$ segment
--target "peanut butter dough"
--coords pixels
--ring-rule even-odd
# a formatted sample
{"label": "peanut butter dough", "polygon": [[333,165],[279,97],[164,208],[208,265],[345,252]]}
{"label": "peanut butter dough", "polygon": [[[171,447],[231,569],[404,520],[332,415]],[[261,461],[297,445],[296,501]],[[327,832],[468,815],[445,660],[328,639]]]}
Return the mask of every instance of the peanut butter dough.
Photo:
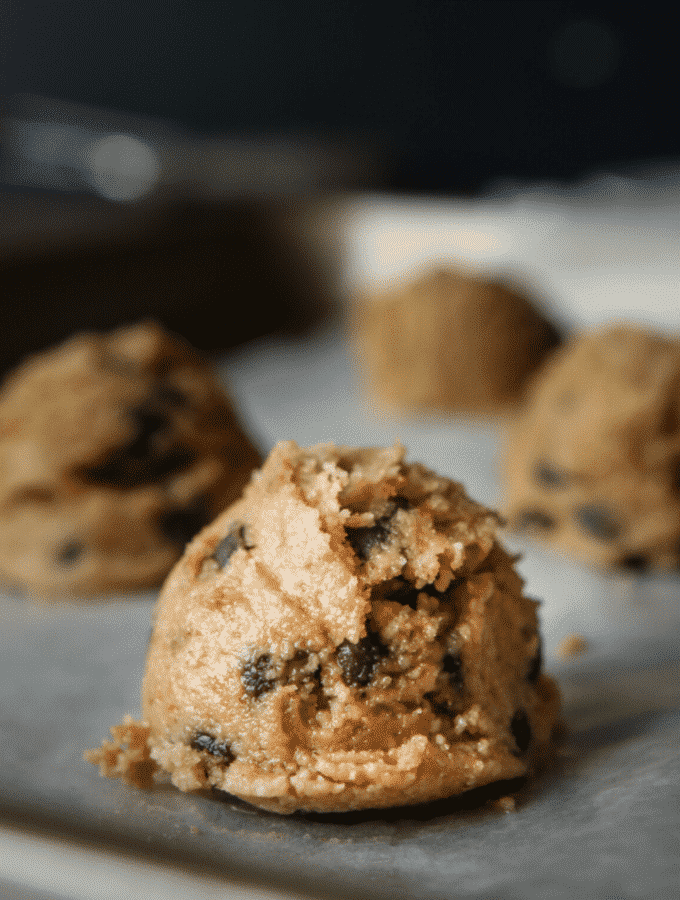
{"label": "peanut butter dough", "polygon": [[510,433],[505,473],[507,514],[511,525],[568,551],[595,565],[639,568],[676,566],[680,560],[680,342],[639,326],[623,325],[602,327],[570,340],[546,365],[534,383],[525,410]]}
{"label": "peanut butter dough", "polygon": [[500,284],[469,277],[454,270],[437,270],[398,290],[379,296],[366,298],[356,306],[354,317],[354,339],[362,366],[366,394],[383,406],[414,410],[493,413],[519,401],[527,381],[544,358],[559,342],[560,338],[554,326],[528,300]]}
{"label": "peanut butter dough", "polygon": [[[496,540],[497,516],[467,498],[461,486],[415,463],[404,463],[404,448],[360,449],[323,444],[303,450],[292,442],[279,443],[238,500],[192,541],[168,578],[157,605],[142,694],[149,755],[180,789],[190,791],[211,786],[278,813],[343,811],[411,804],[448,796],[496,781],[525,775],[550,742],[560,709],[557,688],[543,672],[535,601],[525,598],[512,560]],[[107,746],[86,756],[107,774],[118,775],[129,747],[121,746],[122,760]]]}
{"label": "peanut butter dough", "polygon": [[102,335],[84,334],[27,361],[8,378],[0,394],[0,576],[41,594],[88,594],[156,585],[162,580],[194,534],[239,494],[260,457],[238,424],[228,402],[205,361],[184,342],[163,332],[158,326],[148,323]]}

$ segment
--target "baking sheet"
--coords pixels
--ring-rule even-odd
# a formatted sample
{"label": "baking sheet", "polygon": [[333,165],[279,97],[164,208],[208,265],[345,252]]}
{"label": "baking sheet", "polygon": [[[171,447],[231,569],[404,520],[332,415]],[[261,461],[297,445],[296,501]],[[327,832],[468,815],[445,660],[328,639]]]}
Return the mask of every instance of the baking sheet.
{"label": "baking sheet", "polygon": [[[154,594],[123,596],[100,603],[40,603],[15,594],[0,596],[0,814],[7,820],[49,825],[57,830],[135,848],[155,858],[171,858],[315,896],[375,898],[584,898],[675,897],[680,879],[680,762],[677,755],[680,736],[680,581],[677,577],[602,576],[532,545],[521,545],[528,594],[543,599],[541,611],[548,669],[559,678],[571,733],[553,770],[528,792],[515,813],[469,808],[455,801],[396,811],[341,817],[279,817],[207,795],[186,795],[165,784],[146,792],[99,778],[96,768],[82,761],[82,749],[98,745],[125,713],[139,711],[139,690]],[[497,461],[503,426],[470,422],[409,422],[380,418],[358,398],[352,359],[338,329],[329,329],[306,340],[271,340],[245,347],[225,359],[222,371],[263,451],[285,436],[306,444],[323,441],[379,445],[402,439],[410,457],[465,483],[472,497],[492,505],[498,501]],[[588,639],[591,651],[568,662],[557,659],[554,648],[565,635],[576,630]]]}

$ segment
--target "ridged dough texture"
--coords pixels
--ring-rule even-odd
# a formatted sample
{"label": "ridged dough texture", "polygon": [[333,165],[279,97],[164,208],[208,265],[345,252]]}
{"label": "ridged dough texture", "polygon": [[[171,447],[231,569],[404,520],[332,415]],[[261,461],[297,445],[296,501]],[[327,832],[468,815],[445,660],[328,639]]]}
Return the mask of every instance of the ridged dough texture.
{"label": "ridged dough texture", "polygon": [[0,395],[0,577],[36,593],[82,595],[158,585],[182,553],[187,541],[238,495],[261,458],[243,432],[209,365],[189,345],[150,322],[105,334],[80,334],[58,347],[28,359],[6,381]]}
{"label": "ridged dough texture", "polygon": [[353,316],[353,340],[360,361],[365,392],[372,401],[387,409],[494,414],[512,406],[520,400],[533,373],[545,358],[560,342],[559,333],[542,311],[525,297],[503,285],[452,270],[435,270],[388,293],[365,297],[356,303]]}
{"label": "ridged dough texture", "polygon": [[244,495],[193,540],[167,580],[157,604],[143,685],[143,711],[150,755],[180,789],[189,791],[211,786],[278,813],[342,811],[412,804],[453,795],[491,782],[525,775],[549,742],[560,711],[556,685],[542,673],[536,602],[525,597],[511,558],[496,541],[497,515],[467,498],[461,486],[417,464],[404,462],[404,448],[360,449],[325,444],[301,450],[294,442],[281,442],[254,476]]}
{"label": "ridged dough texture", "polygon": [[504,507],[511,525],[599,567],[676,567],[680,561],[680,342],[638,325],[611,325],[583,333],[569,342],[549,361],[534,382],[525,409],[510,433],[505,471],[506,498]]}

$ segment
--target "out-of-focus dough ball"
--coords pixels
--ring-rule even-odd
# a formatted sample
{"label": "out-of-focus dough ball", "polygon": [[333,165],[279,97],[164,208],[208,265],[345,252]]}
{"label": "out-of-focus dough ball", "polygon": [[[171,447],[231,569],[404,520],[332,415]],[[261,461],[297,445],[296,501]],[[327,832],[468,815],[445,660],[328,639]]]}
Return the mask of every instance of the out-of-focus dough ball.
{"label": "out-of-focus dough ball", "polygon": [[453,412],[494,413],[521,399],[527,381],[544,359],[561,341],[557,330],[531,302],[509,288],[493,282],[470,277],[454,270],[436,270],[397,290],[377,296],[368,296],[355,305],[353,328],[354,342],[359,354],[366,393],[380,405],[408,410],[435,410]]}
{"label": "out-of-focus dough ball", "polygon": [[572,339],[549,361],[534,383],[524,412],[511,431],[505,474],[506,496],[505,508],[512,528],[524,530],[599,566],[675,566],[680,559],[680,342],[636,325],[602,327]]}
{"label": "out-of-focus dough ball", "polygon": [[8,377],[0,394],[0,577],[41,594],[88,594],[158,585],[180,555],[187,541],[240,493],[260,457],[243,432],[209,365],[189,345],[149,322],[103,335],[83,334],[26,361]]}

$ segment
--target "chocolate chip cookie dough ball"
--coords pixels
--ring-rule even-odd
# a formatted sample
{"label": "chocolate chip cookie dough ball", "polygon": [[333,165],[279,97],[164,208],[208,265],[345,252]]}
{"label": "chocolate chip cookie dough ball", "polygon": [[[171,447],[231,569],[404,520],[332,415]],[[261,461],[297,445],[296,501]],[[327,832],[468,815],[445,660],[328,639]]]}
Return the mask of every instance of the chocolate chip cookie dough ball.
{"label": "chocolate chip cookie dough ball", "polygon": [[[143,705],[150,755],[182,791],[214,786],[260,807],[282,813],[341,811],[409,804],[445,797],[499,780],[523,776],[549,744],[559,710],[558,690],[543,672],[535,601],[525,598],[511,558],[496,541],[497,516],[467,498],[461,486],[415,463],[404,463],[404,448],[360,449],[322,445],[306,449],[288,441],[277,445],[242,497],[194,539],[167,580],[156,609],[143,686]],[[87,756],[107,773],[118,773],[99,752]]]}
{"label": "chocolate chip cookie dough ball", "polygon": [[354,341],[360,356],[366,393],[382,406],[412,410],[437,410],[446,412],[493,413],[520,399],[527,381],[547,354],[557,346],[560,340],[557,330],[528,300],[503,285],[467,276],[454,270],[438,270],[398,290],[380,296],[364,298],[354,309]]}
{"label": "chocolate chip cookie dough ball", "polygon": [[42,594],[87,594],[151,586],[161,582],[192,536],[238,495],[260,457],[241,429],[209,366],[184,342],[163,332],[157,325],[146,323],[104,335],[84,334],[27,361],[8,378],[0,395],[0,574],[3,579]]}
{"label": "chocolate chip cookie dough ball", "polygon": [[677,565],[680,557],[680,343],[638,326],[604,327],[573,339],[550,361],[534,383],[525,411],[510,434],[505,475],[507,515],[511,526],[549,542],[599,566],[662,567]]}

